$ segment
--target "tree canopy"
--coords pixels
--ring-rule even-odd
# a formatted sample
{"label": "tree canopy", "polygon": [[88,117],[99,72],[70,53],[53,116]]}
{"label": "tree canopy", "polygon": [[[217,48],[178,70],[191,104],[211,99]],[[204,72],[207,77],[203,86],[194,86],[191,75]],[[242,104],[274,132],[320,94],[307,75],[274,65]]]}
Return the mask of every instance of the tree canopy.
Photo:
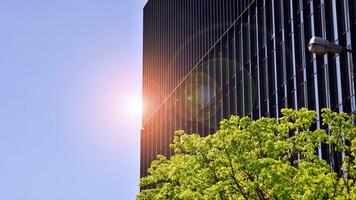
{"label": "tree canopy", "polygon": [[[156,199],[198,199],[284,199],[356,199],[356,187],[355,183],[356,173],[356,128],[354,124],[354,116],[343,113],[332,112],[328,109],[323,109],[321,116],[322,128],[315,128],[318,118],[316,112],[304,108],[299,110],[285,109],[281,110],[282,118],[262,118],[254,121],[247,117],[232,116],[220,122],[220,129],[213,134],[203,137],[196,134],[188,134],[183,131],[176,131],[172,147],[174,154],[170,159],[160,155],[152,162],[148,171],[149,175],[140,179],[141,192],[137,195],[137,199],[147,200]],[[320,158],[318,150],[322,144],[328,146],[331,153],[339,153],[342,157],[342,167],[336,172],[328,162]]]}

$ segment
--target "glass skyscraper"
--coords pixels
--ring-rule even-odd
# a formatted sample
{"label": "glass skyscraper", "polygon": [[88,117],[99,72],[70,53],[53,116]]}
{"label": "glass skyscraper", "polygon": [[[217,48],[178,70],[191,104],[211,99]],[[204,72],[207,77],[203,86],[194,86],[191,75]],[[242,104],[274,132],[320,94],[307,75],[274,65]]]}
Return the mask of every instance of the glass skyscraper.
{"label": "glass skyscraper", "polygon": [[[249,116],[254,119],[262,117],[279,117],[281,109],[286,107],[297,109],[304,107],[314,110],[318,113],[325,107],[348,113],[356,111],[354,65],[356,54],[346,52],[317,56],[310,53],[307,47],[311,37],[318,36],[351,49],[356,49],[356,2],[352,0],[149,0],[144,8],[143,83],[143,98],[145,105],[141,135],[141,176],[146,176],[149,165],[158,153],[169,157],[173,154],[168,146],[172,141],[175,130],[184,130],[189,133],[193,132],[204,136],[217,130],[219,121],[232,115]],[[339,154],[324,144],[319,151],[319,157],[327,160],[333,167],[340,168],[341,160]],[[319,118],[315,128],[321,127]]]}

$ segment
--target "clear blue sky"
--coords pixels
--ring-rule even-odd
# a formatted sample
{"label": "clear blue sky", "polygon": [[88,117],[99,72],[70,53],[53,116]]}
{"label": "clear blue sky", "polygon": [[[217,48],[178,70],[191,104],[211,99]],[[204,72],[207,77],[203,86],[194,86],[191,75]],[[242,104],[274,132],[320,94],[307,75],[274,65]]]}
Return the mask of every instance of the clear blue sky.
{"label": "clear blue sky", "polygon": [[0,200],[118,200],[133,199],[138,191],[139,167],[139,132],[141,124],[141,116],[135,109],[141,93],[142,33],[142,11],[146,0],[0,0]]}

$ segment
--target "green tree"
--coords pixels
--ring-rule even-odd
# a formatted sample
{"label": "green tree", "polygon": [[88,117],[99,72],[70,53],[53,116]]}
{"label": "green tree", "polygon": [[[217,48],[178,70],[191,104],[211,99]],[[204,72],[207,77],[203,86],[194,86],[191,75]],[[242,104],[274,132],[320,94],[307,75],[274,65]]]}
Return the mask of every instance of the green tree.
{"label": "green tree", "polygon": [[[174,151],[174,156],[167,160],[164,156],[158,156],[151,164],[148,176],[140,179],[140,186],[144,189],[138,194],[137,199],[185,199],[235,199],[352,199],[356,199],[356,187],[355,183],[356,173],[356,128],[353,121],[354,115],[333,112],[328,109],[323,109],[321,117],[324,129],[312,129],[317,119],[317,113],[303,108],[298,111],[287,109],[282,110],[282,118],[264,118],[254,121],[247,117],[232,116],[229,120],[220,121],[220,129],[214,134],[202,137],[197,134],[187,134],[182,131],[177,131],[171,147]],[[321,144],[329,145],[334,153],[338,152],[343,155],[343,169],[336,173],[329,164],[318,157],[318,149]]]}

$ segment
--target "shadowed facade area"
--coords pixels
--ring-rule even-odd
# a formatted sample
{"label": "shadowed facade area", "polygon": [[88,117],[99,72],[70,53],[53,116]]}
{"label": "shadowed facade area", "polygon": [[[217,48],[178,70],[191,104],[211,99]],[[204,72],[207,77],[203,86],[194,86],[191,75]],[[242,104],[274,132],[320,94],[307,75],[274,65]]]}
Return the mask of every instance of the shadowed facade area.
{"label": "shadowed facade area", "polygon": [[[254,119],[262,117],[279,117],[281,109],[286,107],[297,109],[304,107],[320,113],[321,108],[327,107],[339,112],[352,112],[356,111],[355,98],[354,62],[356,58],[355,54],[344,52],[337,54],[328,54],[324,56],[317,56],[310,53],[307,48],[310,37],[319,36],[351,49],[356,48],[356,3],[351,0],[224,0],[149,0],[144,9],[143,93],[145,108],[143,116],[143,128],[141,132],[141,177],[147,175],[147,168],[158,153],[170,157],[172,153],[168,146],[172,141],[175,129],[207,135],[217,130],[219,121],[232,115],[249,116]],[[337,171],[341,166],[341,154],[328,145],[322,145],[318,152],[320,157],[327,160]],[[319,117],[314,128],[321,127]]]}

